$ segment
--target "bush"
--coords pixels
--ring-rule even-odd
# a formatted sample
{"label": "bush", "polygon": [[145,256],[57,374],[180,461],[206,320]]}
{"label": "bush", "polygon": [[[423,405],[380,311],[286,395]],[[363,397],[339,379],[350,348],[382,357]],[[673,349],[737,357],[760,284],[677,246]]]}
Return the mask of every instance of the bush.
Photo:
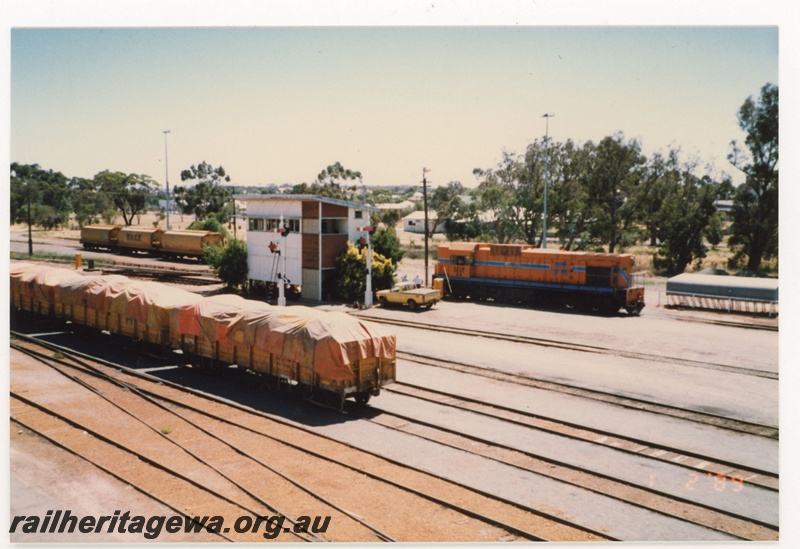
{"label": "bush", "polygon": [[399,264],[404,256],[404,252],[401,248],[399,239],[394,228],[378,230],[371,238],[371,244],[374,251],[383,256],[392,260],[395,265]]}
{"label": "bush", "polygon": [[200,230],[216,232],[222,234],[226,240],[230,240],[230,234],[226,228],[214,215],[202,221],[195,221],[189,225],[188,229],[193,230]]}
{"label": "bush", "polygon": [[[337,272],[335,285],[331,288],[335,297],[346,302],[362,301],[366,288],[366,248],[360,250],[352,242],[348,242],[348,248],[336,258]],[[394,284],[396,267],[392,260],[387,258],[373,250],[372,255],[372,291],[389,288]]]}
{"label": "bush", "polygon": [[245,242],[241,240],[229,240],[226,246],[221,247],[215,246],[210,246],[205,248],[203,257],[205,262],[213,269],[218,278],[231,288],[242,287],[246,284],[248,277],[248,272],[247,251]]}

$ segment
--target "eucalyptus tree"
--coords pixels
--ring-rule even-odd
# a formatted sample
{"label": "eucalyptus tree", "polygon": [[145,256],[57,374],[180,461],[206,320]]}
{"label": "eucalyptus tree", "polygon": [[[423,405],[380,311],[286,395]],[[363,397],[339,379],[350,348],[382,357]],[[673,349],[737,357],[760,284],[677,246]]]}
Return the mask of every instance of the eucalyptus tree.
{"label": "eucalyptus tree", "polygon": [[12,163],[10,167],[10,197],[11,221],[19,223],[27,223],[49,229],[65,225],[72,210],[70,199],[70,190],[67,177],[60,172],[42,169],[37,163],[28,165],[16,163]]}
{"label": "eucalyptus tree", "polygon": [[734,263],[747,257],[746,270],[757,271],[763,259],[777,256],[778,251],[779,123],[779,94],[777,85],[767,84],[761,90],[761,96],[755,101],[751,95],[744,103],[738,113],[738,125],[746,133],[744,150],[735,140],[731,144],[731,150],[728,157],[731,163],[746,175],[746,182],[736,190],[732,212],[732,233],[728,244],[735,250]]}
{"label": "eucalyptus tree", "polygon": [[501,244],[512,241],[519,234],[518,199],[516,193],[518,186],[518,177],[522,166],[516,155],[503,151],[503,157],[497,168],[484,170],[479,168],[474,169],[473,173],[480,182],[476,191],[479,202],[478,208],[481,212],[489,213],[493,220],[493,232],[494,240]]}
{"label": "eucalyptus tree", "polygon": [[71,200],[76,221],[81,227],[88,224],[96,223],[103,219],[110,217],[114,217],[116,213],[110,197],[107,193],[99,191],[98,186],[94,179],[90,179],[78,177],[74,177],[69,180],[69,185],[71,189]]}
{"label": "eucalyptus tree", "polygon": [[448,240],[457,240],[472,239],[481,237],[484,231],[484,227],[478,216],[478,211],[474,202],[467,203],[462,198],[466,191],[460,181],[450,181],[447,185],[434,189],[429,200],[429,208],[435,212],[439,223],[443,224],[445,234]]}
{"label": "eucalyptus tree", "polygon": [[670,172],[671,177],[662,184],[664,194],[658,216],[657,236],[660,242],[658,251],[654,257],[654,267],[669,277],[682,273],[690,263],[703,259],[706,255],[707,249],[704,239],[716,211],[714,203],[720,195],[721,186],[707,177],[700,178],[694,175],[693,166],[687,164],[680,170]]}
{"label": "eucalyptus tree", "polygon": [[112,172],[107,169],[94,175],[94,182],[99,192],[105,193],[116,208],[122,215],[125,225],[131,225],[135,216],[140,215],[145,212],[148,194],[159,185],[149,176],[142,174],[126,174],[122,172]]}
{"label": "eucalyptus tree", "polygon": [[193,165],[188,169],[180,171],[181,181],[197,181],[192,187],[178,186],[173,191],[176,205],[183,214],[195,215],[196,220],[204,220],[214,213],[223,223],[227,221],[228,207],[232,200],[232,191],[224,186],[224,183],[229,183],[231,179],[222,166],[214,167],[204,161],[197,165]]}
{"label": "eucalyptus tree", "polygon": [[317,189],[312,192],[321,196],[329,196],[335,198],[348,199],[348,191],[351,199],[357,190],[356,181],[361,179],[362,175],[360,171],[352,170],[346,168],[338,161],[320,171],[314,184],[312,184],[312,188],[316,185]]}
{"label": "eucalyptus tree", "polygon": [[599,142],[593,152],[585,182],[587,197],[587,204],[591,218],[590,234],[606,244],[610,253],[614,253],[620,245],[626,245],[632,242],[636,228],[637,216],[647,194],[654,181],[646,179],[644,171],[647,158],[641,154],[641,144],[636,139],[626,142],[623,134],[619,133],[605,138]]}
{"label": "eucalyptus tree", "polygon": [[569,139],[564,143],[556,143],[550,145],[549,178],[550,182],[548,194],[548,225],[554,228],[561,247],[567,250],[584,250],[598,245],[597,239],[592,237],[589,230],[592,220],[591,210],[588,206],[588,198],[586,184],[591,166],[590,161],[596,149],[591,141],[581,148]]}

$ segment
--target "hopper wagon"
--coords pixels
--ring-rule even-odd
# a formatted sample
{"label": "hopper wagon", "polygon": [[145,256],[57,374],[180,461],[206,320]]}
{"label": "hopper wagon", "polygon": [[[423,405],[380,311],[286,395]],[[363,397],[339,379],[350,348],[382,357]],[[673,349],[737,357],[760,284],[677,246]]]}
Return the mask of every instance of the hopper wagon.
{"label": "hopper wagon", "polygon": [[225,242],[223,235],[217,232],[201,230],[165,230],[158,228],[136,227],[123,227],[112,225],[87,225],[82,228],[80,241],[85,250],[107,250],[114,253],[133,254],[147,254],[158,257],[177,258],[194,258],[202,260],[204,248],[210,246],[224,246]]}

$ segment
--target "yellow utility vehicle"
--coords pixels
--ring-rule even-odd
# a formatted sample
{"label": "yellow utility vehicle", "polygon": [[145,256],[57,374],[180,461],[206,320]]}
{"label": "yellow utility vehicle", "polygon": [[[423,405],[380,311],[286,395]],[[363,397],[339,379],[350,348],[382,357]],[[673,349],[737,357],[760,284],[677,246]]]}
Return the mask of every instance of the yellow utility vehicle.
{"label": "yellow utility vehicle", "polygon": [[424,288],[418,288],[416,283],[412,281],[396,283],[391,289],[377,291],[378,302],[384,307],[392,304],[407,305],[412,311],[422,307],[429,309],[442,298],[442,294],[438,289]]}

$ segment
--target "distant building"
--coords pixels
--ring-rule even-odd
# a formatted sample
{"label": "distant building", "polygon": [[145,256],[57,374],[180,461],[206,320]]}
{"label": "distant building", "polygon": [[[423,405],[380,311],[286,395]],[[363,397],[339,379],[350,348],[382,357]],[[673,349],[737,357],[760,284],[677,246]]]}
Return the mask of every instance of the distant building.
{"label": "distant building", "polygon": [[732,211],[733,205],[734,200],[717,200],[713,202],[717,211],[721,213],[728,214]]}
{"label": "distant building", "polygon": [[[403,228],[406,232],[417,233],[425,233],[424,211],[415,211],[403,218]],[[429,211],[428,214],[428,233],[442,232],[444,231],[444,227],[443,223],[438,223],[437,213]]]}
{"label": "distant building", "polygon": [[396,203],[388,203],[376,204],[376,207],[382,211],[389,210],[399,210],[401,211],[414,208],[415,204],[408,200]]}
{"label": "distant building", "polygon": [[[311,195],[283,195],[245,194],[234,196],[237,201],[245,206],[247,213],[247,241],[249,280],[275,282],[281,267],[278,255],[270,250],[270,243],[277,245],[286,260],[285,271],[290,283],[301,287],[301,297],[312,300],[323,300],[323,284],[336,274],[335,258],[347,248],[347,242],[356,240],[363,234],[355,229],[370,225],[369,213],[379,211],[376,207]],[[282,225],[290,231],[284,237],[277,231]]]}
{"label": "distant building", "polygon": [[[161,200],[160,198],[158,201],[158,206],[159,210],[163,210],[166,211],[166,207],[167,203],[166,199]],[[176,204],[174,200],[170,199],[169,204],[170,206],[169,211],[171,212],[176,211]]]}

